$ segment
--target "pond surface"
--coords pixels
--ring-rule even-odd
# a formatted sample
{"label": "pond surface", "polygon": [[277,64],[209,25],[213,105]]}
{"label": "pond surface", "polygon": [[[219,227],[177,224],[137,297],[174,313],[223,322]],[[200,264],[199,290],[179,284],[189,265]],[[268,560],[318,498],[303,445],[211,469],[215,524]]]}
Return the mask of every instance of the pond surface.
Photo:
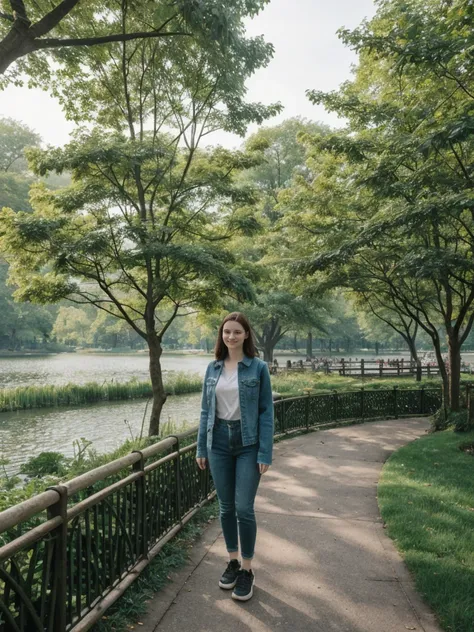
{"label": "pond surface", "polygon": [[[148,365],[150,364],[147,353],[125,354],[103,353],[98,354],[66,353],[56,355],[12,357],[0,357],[0,388],[36,385],[63,385],[68,383],[81,384],[88,382],[127,381],[133,378],[144,381],[149,379]],[[162,357],[162,366],[164,371],[183,371],[204,375],[207,365],[213,356],[209,355],[179,354],[164,353]],[[304,359],[304,355],[290,354],[282,354],[276,351],[275,356],[283,366],[287,359],[295,360]],[[400,357],[409,358],[407,353],[380,355],[379,358]],[[375,358],[373,353],[358,353],[356,357]]]}
{"label": "pond surface", "polygon": [[[139,435],[146,406],[146,399],[129,402],[106,402],[89,406],[70,408],[56,408],[0,413],[0,455],[11,460],[6,469],[9,474],[17,473],[24,462],[43,451],[58,451],[70,457],[74,454],[73,441],[82,437],[93,442],[93,447],[100,452],[108,452],[118,447],[127,439]],[[176,424],[179,432],[198,423],[200,410],[200,393],[169,397],[163,409],[161,425],[169,421]],[[143,432],[146,437],[148,429],[148,414]]]}
{"label": "pond surface", "polygon": [[[68,353],[55,355],[12,357],[0,357],[0,388],[36,385],[63,385],[68,383],[81,384],[89,382],[119,381],[124,382],[135,378],[141,381],[149,380],[149,359],[146,353],[128,354],[92,354]],[[164,371],[183,371],[203,374],[212,356],[204,355],[175,355],[167,354],[162,356],[162,364]]]}

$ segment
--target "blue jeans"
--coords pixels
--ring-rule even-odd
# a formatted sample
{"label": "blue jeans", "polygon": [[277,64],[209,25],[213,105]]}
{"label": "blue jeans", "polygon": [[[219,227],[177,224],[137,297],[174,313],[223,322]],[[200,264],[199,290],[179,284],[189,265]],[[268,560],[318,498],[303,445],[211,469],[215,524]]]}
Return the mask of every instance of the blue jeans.
{"label": "blue jeans", "polygon": [[228,553],[239,551],[238,534],[240,538],[241,555],[243,559],[252,559],[254,555],[257,527],[254,509],[254,502],[261,476],[257,462],[258,443],[243,447],[240,421],[228,421],[216,419],[213,432],[212,448],[209,452],[208,459],[219,502],[221,524]]}

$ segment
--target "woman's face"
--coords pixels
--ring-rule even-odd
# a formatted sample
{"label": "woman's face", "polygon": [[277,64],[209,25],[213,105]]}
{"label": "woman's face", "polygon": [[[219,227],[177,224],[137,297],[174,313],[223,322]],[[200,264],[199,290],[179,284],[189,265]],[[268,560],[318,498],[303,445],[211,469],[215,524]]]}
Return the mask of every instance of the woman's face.
{"label": "woman's face", "polygon": [[227,348],[234,350],[239,350],[243,349],[244,340],[248,338],[249,333],[245,331],[242,325],[235,321],[229,321],[224,324],[223,331],[223,341]]}

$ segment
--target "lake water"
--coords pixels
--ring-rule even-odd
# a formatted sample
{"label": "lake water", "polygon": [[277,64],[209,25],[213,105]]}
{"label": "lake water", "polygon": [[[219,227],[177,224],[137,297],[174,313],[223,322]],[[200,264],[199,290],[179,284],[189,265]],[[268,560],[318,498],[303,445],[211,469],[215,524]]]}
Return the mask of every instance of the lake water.
{"label": "lake water", "polygon": [[[73,441],[82,437],[93,442],[93,446],[100,452],[110,451],[119,446],[132,435],[139,436],[146,405],[146,399],[129,402],[110,402],[75,408],[56,408],[0,413],[0,448],[2,456],[11,460],[6,469],[9,474],[18,472],[21,465],[31,457],[43,451],[57,451],[71,457],[74,453]],[[178,425],[178,431],[197,424],[199,420],[200,404],[200,393],[169,397],[163,409],[161,423],[172,422]],[[148,428],[145,421],[144,433],[146,436]]]}
{"label": "lake water", "polygon": [[[147,354],[101,354],[90,354],[70,353],[63,354],[40,356],[8,357],[0,357],[0,388],[36,385],[63,385],[68,383],[81,384],[88,382],[121,381],[127,381],[135,378],[141,381],[149,380],[149,360]],[[191,355],[167,354],[162,356],[162,364],[164,371],[179,371],[204,373],[207,365],[213,356],[208,355]]]}
{"label": "lake water", "polygon": [[[92,441],[95,448],[102,452],[109,451],[118,446],[130,436],[130,430],[124,420],[128,422],[134,436],[139,434],[147,401],[105,403],[69,409],[63,408],[42,409],[9,413],[0,413],[0,454],[11,461],[7,468],[8,473],[16,473],[23,462],[43,451],[59,451],[68,456],[73,456],[73,441],[82,437]],[[132,379],[149,380],[147,354],[84,354],[76,353],[41,356],[9,357],[0,358],[0,388],[33,385],[57,384],[113,381],[126,381]],[[184,427],[196,424],[199,418],[200,394],[169,397],[164,407],[162,422],[170,420]],[[162,365],[165,372],[183,371],[203,375],[212,355],[163,354]],[[287,359],[298,360],[304,356],[280,354],[275,352],[281,366]],[[358,357],[374,358],[373,354],[358,353]],[[408,354],[394,354],[399,358]],[[379,356],[388,359],[391,355]]]}
{"label": "lake water", "polygon": [[[0,357],[0,388],[35,385],[61,385],[69,383],[82,384],[87,382],[124,381],[136,378],[140,381],[149,380],[148,363],[148,355],[144,353],[130,354],[117,354],[109,353],[91,354],[70,353],[56,355],[13,357]],[[165,372],[172,371],[184,371],[204,375],[208,363],[212,359],[212,355],[178,354],[165,353],[162,357],[162,366]],[[281,366],[288,359],[296,360],[304,359],[304,355],[285,355],[277,352],[275,354]],[[392,357],[409,357],[407,353],[379,355],[384,359]],[[358,352],[357,357],[375,358],[373,353],[362,354]]]}

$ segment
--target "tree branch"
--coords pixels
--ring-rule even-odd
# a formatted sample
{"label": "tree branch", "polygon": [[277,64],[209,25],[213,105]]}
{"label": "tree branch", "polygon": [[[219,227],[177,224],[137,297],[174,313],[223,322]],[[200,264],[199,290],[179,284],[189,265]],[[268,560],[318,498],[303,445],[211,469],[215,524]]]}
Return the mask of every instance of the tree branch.
{"label": "tree branch", "polygon": [[168,32],[164,33],[158,31],[154,32],[138,32],[123,34],[118,34],[88,38],[68,39],[42,39],[35,41],[35,49],[40,50],[48,48],[87,46],[92,46],[115,42],[121,42],[130,41],[136,39],[142,39],[171,36],[191,36],[191,34],[186,32]]}

